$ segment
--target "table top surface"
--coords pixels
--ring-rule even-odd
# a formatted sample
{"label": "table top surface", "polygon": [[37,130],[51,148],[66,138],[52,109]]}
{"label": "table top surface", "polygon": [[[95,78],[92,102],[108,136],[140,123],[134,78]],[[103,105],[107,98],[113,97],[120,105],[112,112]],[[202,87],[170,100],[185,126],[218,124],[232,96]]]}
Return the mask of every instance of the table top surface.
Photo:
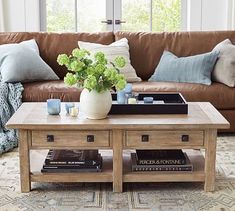
{"label": "table top surface", "polygon": [[131,129],[129,130],[139,129],[149,130],[164,129],[225,129],[230,127],[229,122],[215,109],[213,105],[208,102],[188,102],[188,114],[152,115],[154,114],[144,115],[108,115],[107,119],[99,120],[94,120],[86,119],[81,112],[78,117],[72,117],[66,114],[64,103],[62,103],[60,115],[48,115],[46,103],[23,103],[20,107],[7,123],[7,127],[10,128],[34,130],[80,130],[93,130],[116,129]]}

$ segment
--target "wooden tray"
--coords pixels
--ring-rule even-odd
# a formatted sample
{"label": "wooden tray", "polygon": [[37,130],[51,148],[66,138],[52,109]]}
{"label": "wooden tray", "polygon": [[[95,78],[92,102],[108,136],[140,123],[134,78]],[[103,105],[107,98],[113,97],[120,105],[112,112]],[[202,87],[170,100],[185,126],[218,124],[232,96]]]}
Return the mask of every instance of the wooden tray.
{"label": "wooden tray", "polygon": [[[188,114],[188,105],[181,93],[141,93],[143,94],[139,94],[138,99],[139,103],[137,104],[118,104],[116,100],[117,100],[117,94],[112,94],[113,103],[110,111],[109,114]],[[155,102],[152,104],[144,104],[143,99],[145,97],[153,97]],[[164,104],[157,104],[156,101],[164,101]]]}

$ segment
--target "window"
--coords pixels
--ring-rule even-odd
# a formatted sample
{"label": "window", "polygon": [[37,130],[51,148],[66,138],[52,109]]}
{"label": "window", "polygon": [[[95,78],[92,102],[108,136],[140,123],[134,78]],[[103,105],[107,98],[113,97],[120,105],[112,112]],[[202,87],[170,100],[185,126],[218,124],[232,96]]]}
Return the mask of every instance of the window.
{"label": "window", "polygon": [[41,30],[46,31],[52,31],[70,32],[81,31],[91,32],[98,31],[114,31],[118,30],[135,31],[179,31],[182,29],[182,25],[185,25],[184,10],[186,2],[185,0],[41,0]]}

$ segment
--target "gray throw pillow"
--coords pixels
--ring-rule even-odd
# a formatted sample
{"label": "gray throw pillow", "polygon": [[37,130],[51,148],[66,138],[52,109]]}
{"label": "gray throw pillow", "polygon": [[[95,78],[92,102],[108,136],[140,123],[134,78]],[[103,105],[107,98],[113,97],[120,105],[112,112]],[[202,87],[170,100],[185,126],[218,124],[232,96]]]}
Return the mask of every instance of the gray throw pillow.
{"label": "gray throw pillow", "polygon": [[230,87],[234,87],[235,85],[235,44],[234,46],[228,38],[217,45],[215,47],[213,50],[214,51],[220,51],[219,58],[212,73],[212,80],[218,82],[225,84]]}
{"label": "gray throw pillow", "polygon": [[207,85],[211,85],[211,73],[213,69],[218,56],[219,52],[216,51],[198,55],[186,57],[178,57],[172,53],[167,51],[164,51],[159,63],[154,73],[148,81],[162,81],[179,82],[194,83],[198,83]]}
{"label": "gray throw pillow", "polygon": [[15,82],[29,82],[47,80],[58,80],[58,77],[50,67],[43,61],[39,55],[38,47],[34,39],[29,41],[25,41],[21,43],[17,44],[10,44],[0,45],[0,69],[1,81],[6,82],[14,83]]}

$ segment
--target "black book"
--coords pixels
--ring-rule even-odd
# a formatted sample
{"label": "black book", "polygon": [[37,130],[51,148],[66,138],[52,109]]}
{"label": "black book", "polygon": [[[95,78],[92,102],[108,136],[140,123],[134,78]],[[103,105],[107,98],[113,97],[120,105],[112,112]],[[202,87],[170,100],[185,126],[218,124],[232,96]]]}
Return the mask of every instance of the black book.
{"label": "black book", "polygon": [[186,158],[186,164],[182,165],[141,165],[137,164],[137,157],[136,153],[131,153],[132,169],[132,171],[193,171],[193,165],[191,164],[189,159],[186,153],[184,153]]}
{"label": "black book", "polygon": [[[102,157],[100,153],[98,156],[98,159],[96,160],[96,164],[91,165],[81,164],[77,164],[76,162],[72,162],[69,164],[48,164],[44,162],[43,168],[46,169],[83,169],[87,168],[90,169],[94,168],[94,169],[103,167],[102,166]],[[72,164],[73,163],[75,164]]]}
{"label": "black book", "polygon": [[41,172],[44,173],[70,173],[77,172],[75,173],[80,172],[101,172],[101,168],[91,168],[87,169],[89,168],[79,169],[43,169],[45,168],[41,169]]}
{"label": "black book", "polygon": [[87,165],[85,166],[94,165],[100,165],[100,161],[98,153],[98,150],[49,150],[49,151],[45,160],[45,164],[48,165]]}
{"label": "black book", "polygon": [[99,164],[95,165],[88,165],[90,166],[82,165],[49,165],[44,163],[43,168],[42,167],[41,172],[46,173],[44,172],[50,173],[54,173],[59,172],[63,173],[74,172],[100,172],[102,168],[102,157],[99,153],[98,157],[99,161]]}
{"label": "black book", "polygon": [[137,160],[137,164],[140,165],[182,165],[186,164],[186,158],[182,150],[136,150]]}

